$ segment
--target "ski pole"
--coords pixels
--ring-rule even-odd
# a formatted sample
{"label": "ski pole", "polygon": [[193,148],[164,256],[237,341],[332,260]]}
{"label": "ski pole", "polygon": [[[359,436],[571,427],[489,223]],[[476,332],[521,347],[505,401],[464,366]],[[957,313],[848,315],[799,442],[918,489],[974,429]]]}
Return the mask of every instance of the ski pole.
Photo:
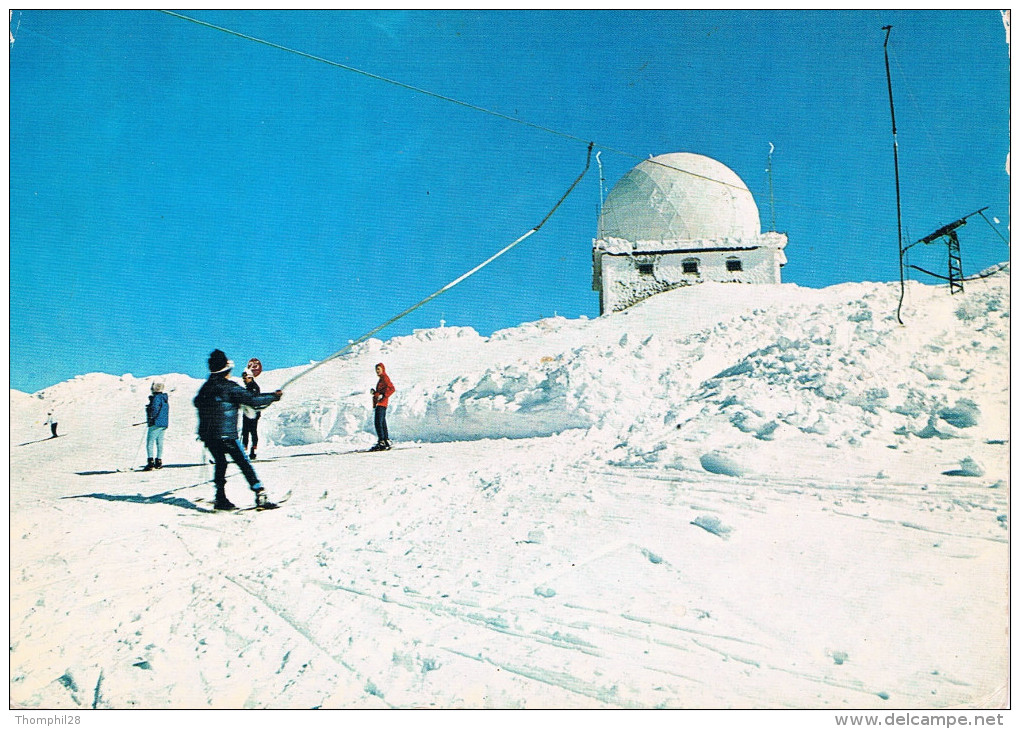
{"label": "ski pole", "polygon": [[[146,442],[148,433],[144,432],[142,437],[132,459],[132,464],[137,462],[139,457],[139,453],[142,447]],[[128,467],[132,470],[134,469],[134,464]]]}
{"label": "ski pole", "polygon": [[212,469],[209,468],[209,459],[207,456],[207,449],[203,441],[200,457],[203,468],[203,472],[206,476],[204,483],[212,480],[214,474],[211,473]]}

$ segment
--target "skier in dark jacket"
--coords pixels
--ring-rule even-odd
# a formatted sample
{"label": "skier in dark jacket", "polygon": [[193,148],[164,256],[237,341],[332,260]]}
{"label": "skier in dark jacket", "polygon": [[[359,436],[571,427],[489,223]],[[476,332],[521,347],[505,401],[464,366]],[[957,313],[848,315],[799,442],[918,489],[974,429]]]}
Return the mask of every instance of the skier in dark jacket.
{"label": "skier in dark jacket", "polygon": [[163,443],[165,433],[169,423],[169,408],[168,395],[164,391],[164,386],[162,382],[154,382],[151,387],[151,393],[146,409],[146,420],[148,425],[147,436],[147,464],[143,470],[147,471],[162,468]]}
{"label": "skier in dark jacket", "polygon": [[255,494],[256,506],[260,508],[276,508],[276,504],[268,501],[266,494],[251,464],[246,457],[238,437],[237,426],[238,410],[241,405],[262,409],[281,399],[282,390],[264,395],[253,395],[243,387],[227,378],[234,364],[218,349],[213,351],[208,360],[210,375],[193,401],[198,411],[198,435],[214,459],[214,483],[216,487],[215,509],[228,510],[237,508],[227,499],[225,491],[227,455],[238,465]]}
{"label": "skier in dark jacket", "polygon": [[371,389],[373,399],[375,422],[375,427],[379,442],[369,450],[389,450],[392,446],[388,434],[388,427],[386,421],[386,410],[390,396],[395,392],[395,388],[386,371],[383,363],[378,363],[375,368],[376,373],[380,378],[375,388]]}

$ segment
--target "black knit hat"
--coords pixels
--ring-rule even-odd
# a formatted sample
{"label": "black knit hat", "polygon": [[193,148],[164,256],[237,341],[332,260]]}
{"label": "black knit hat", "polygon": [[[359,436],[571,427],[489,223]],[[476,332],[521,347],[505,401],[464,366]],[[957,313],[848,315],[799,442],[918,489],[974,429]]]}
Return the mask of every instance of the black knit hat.
{"label": "black knit hat", "polygon": [[229,371],[233,366],[233,362],[228,359],[223,351],[216,349],[210,354],[208,361],[208,365],[210,373],[219,373]]}

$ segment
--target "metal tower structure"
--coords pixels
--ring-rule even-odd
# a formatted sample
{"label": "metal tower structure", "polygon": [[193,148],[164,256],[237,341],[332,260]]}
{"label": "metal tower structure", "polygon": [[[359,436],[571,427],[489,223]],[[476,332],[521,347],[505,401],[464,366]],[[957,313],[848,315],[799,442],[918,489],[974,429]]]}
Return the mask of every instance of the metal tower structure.
{"label": "metal tower structure", "polygon": [[948,278],[915,266],[910,267],[927,274],[948,281],[951,294],[962,293],[964,289],[963,285],[964,279],[959,238],[956,230],[966,224],[967,219],[986,210],[987,206],[938,229],[908,246],[904,251],[920,243],[928,245],[944,239],[948,249]]}

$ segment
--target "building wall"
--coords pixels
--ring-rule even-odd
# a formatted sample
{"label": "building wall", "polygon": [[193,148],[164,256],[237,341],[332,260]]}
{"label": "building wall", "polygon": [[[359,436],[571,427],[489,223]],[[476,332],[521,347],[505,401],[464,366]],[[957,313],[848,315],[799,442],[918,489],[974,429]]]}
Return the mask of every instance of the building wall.
{"label": "building wall", "polygon": [[[624,254],[596,251],[596,277],[600,283],[602,312],[607,313],[624,309],[651,295],[678,287],[707,281],[743,283],[780,283],[780,265],[786,261],[780,249],[767,247],[743,250],[669,252],[665,253],[639,252]],[[685,272],[684,263],[696,263],[697,273]],[[741,270],[728,270],[727,261],[739,261]]]}

